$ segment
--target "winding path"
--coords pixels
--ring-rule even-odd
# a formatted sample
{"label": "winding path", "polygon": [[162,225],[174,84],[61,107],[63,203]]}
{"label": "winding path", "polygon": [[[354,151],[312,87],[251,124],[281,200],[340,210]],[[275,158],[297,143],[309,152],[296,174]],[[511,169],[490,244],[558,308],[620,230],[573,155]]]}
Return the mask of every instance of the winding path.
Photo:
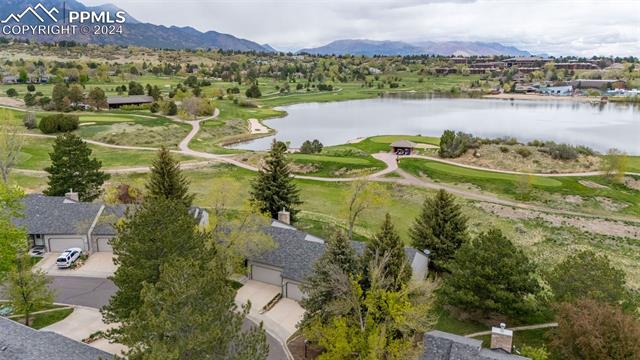
{"label": "winding path", "polygon": [[[450,185],[430,181],[416,177],[399,168],[396,155],[391,153],[379,153],[371,155],[376,159],[384,162],[386,166],[383,170],[365,176],[345,178],[335,178],[300,175],[293,175],[297,179],[337,183],[341,183],[365,180],[419,187],[438,190],[443,189],[454,194],[468,199],[529,210],[573,216],[640,222],[640,220],[626,217],[596,215],[573,211],[563,210],[503,199],[493,194],[466,190]],[[214,154],[193,150],[188,146],[200,130],[202,122],[216,118],[220,115],[220,111],[217,107],[211,117],[189,121],[171,117],[171,120],[189,125],[193,128],[178,145],[178,150],[170,150],[175,153],[207,160],[205,161],[180,164],[183,169],[192,169],[214,163],[225,163],[255,172],[259,171],[257,167],[234,159],[227,155]],[[552,174],[527,173],[514,171],[489,169],[455,162],[430,156],[413,155],[407,157],[433,161],[476,170],[518,175],[528,175],[546,177],[564,177],[595,176],[604,174],[599,171],[595,172]],[[143,151],[157,151],[157,148],[108,144],[91,140],[84,140],[89,144],[117,149]],[[141,173],[149,172],[149,167],[129,167],[125,168],[108,169],[104,171],[114,174]],[[16,171],[24,174],[40,176],[47,174],[40,170],[14,169]],[[39,134],[26,133],[21,135],[34,137],[55,138],[55,136]],[[399,178],[384,177],[392,172],[400,176]],[[626,172],[630,175],[640,176],[640,173]]]}

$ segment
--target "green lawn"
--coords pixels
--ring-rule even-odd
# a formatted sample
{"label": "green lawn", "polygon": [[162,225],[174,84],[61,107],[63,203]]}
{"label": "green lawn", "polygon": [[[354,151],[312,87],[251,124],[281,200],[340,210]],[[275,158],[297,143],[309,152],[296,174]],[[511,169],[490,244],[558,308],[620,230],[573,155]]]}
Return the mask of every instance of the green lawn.
{"label": "green lawn", "polygon": [[[109,168],[135,166],[149,166],[156,155],[154,151],[137,151],[108,148],[89,144],[94,156],[102,162],[105,168]],[[50,164],[50,159],[49,154],[52,150],[54,140],[46,138],[35,138],[27,137],[18,160],[16,167],[21,169],[42,170]],[[180,161],[195,160],[194,158],[182,155],[174,155]]]}
{"label": "green lawn", "polygon": [[629,156],[629,158],[627,166],[627,171],[632,172],[640,172],[640,156]]}
{"label": "green lawn", "polygon": [[40,329],[60,321],[64,319],[70,315],[74,310],[72,309],[61,309],[61,310],[39,314],[34,315],[31,321],[31,327],[36,329]]}
{"label": "green lawn", "polygon": [[[552,195],[564,196],[575,195],[582,197],[587,202],[582,204],[581,209],[591,208],[598,210],[598,198],[608,198],[618,203],[626,206],[619,212],[636,216],[640,215],[640,191],[631,189],[623,185],[611,181],[604,177],[542,177],[506,174],[495,172],[471,169],[422,159],[401,159],[399,164],[401,168],[417,176],[427,176],[433,180],[447,183],[468,184],[479,187],[483,190],[521,200],[545,200]],[[597,189],[585,186],[579,181],[591,181],[604,187]]]}
{"label": "green lawn", "polygon": [[390,151],[390,144],[399,140],[408,140],[413,142],[438,146],[439,144],[439,137],[415,135],[384,135],[382,136],[376,136],[367,138],[359,142],[350,144],[346,144],[329,147],[325,150],[334,151],[352,151],[363,152],[371,154]]}
{"label": "green lawn", "polygon": [[376,171],[382,170],[385,166],[384,162],[378,160],[371,157],[356,157],[334,156],[307,154],[292,154],[288,156],[293,162],[295,167],[306,166],[316,170],[305,172],[304,175],[320,176],[325,177],[352,177],[372,173]]}

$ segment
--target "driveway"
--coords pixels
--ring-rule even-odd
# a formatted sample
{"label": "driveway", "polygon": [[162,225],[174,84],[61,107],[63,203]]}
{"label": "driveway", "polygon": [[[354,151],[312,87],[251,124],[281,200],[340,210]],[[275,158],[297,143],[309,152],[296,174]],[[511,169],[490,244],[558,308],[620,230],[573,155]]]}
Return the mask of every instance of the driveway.
{"label": "driveway", "polygon": [[[73,313],[63,320],[46,327],[41,330],[54,332],[77,341],[81,341],[97,331],[104,331],[109,329],[113,325],[107,325],[102,321],[102,317],[98,309],[78,306],[76,306]],[[100,339],[89,344],[89,345],[107,352],[120,355],[122,351],[127,349],[124,345],[112,343],[105,339]]]}
{"label": "driveway", "polygon": [[[111,296],[116,292],[117,288],[113,282],[107,279],[74,276],[74,277],[55,276],[49,278],[52,280],[49,287],[55,291],[55,301],[60,303],[83,306],[98,309],[107,304]],[[267,335],[267,341],[269,345],[269,351],[268,360],[288,360],[283,343],[268,332]],[[250,317],[243,322],[243,329],[248,329],[256,326],[256,322]]]}
{"label": "driveway", "polygon": [[281,291],[281,287],[252,280],[248,280],[238,291],[236,295],[236,303],[241,304],[246,304],[249,300],[251,303],[251,308],[248,317],[255,322],[263,322],[265,329],[273,336],[284,343],[295,333],[297,325],[304,315],[304,309],[294,300],[283,298],[270,310],[262,314],[259,313],[263,307]]}
{"label": "driveway", "polygon": [[90,255],[82,266],[74,269],[58,269],[55,262],[56,259],[59,255],[59,253],[46,253],[42,260],[35,265],[34,264],[34,269],[39,269],[49,276],[71,276],[82,277],[101,278],[105,279],[114,274],[117,267],[113,262],[113,252],[98,252]]}

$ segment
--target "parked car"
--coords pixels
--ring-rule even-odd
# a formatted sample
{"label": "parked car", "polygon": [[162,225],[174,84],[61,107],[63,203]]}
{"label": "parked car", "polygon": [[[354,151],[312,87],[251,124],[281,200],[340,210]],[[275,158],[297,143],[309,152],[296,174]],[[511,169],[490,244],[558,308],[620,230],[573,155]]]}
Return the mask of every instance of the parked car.
{"label": "parked car", "polygon": [[80,257],[82,253],[82,249],[78,248],[69,248],[64,251],[57,259],[56,264],[58,268],[68,268]]}

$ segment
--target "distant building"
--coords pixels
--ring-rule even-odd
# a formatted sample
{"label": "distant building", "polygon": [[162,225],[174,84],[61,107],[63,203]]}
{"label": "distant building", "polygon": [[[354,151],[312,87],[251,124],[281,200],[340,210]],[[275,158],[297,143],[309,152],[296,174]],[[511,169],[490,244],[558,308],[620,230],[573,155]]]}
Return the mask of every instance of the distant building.
{"label": "distant building", "polygon": [[507,67],[511,67],[516,66],[520,68],[529,68],[540,67],[544,63],[544,59],[540,57],[530,56],[528,57],[517,57],[504,60],[507,65]]}
{"label": "distant building", "polygon": [[4,75],[6,76],[2,76],[2,83],[5,84],[14,84],[18,83],[18,77],[11,75]]}
{"label": "distant building", "polygon": [[383,73],[382,72],[382,71],[378,69],[373,67],[369,67],[368,69],[369,73],[374,75],[379,74]]}
{"label": "distant building", "polygon": [[588,88],[604,90],[611,89],[626,89],[626,82],[622,80],[612,79],[599,79],[595,80],[591,79],[579,79],[573,80],[570,83],[574,88],[579,89],[590,89]]}
{"label": "distant building", "polygon": [[596,70],[600,68],[595,64],[591,63],[579,62],[568,62],[566,63],[555,63],[554,65],[556,69],[577,70]]}
{"label": "distant building", "polygon": [[569,85],[565,86],[557,86],[541,87],[538,91],[542,94],[550,95],[563,96],[571,96],[573,93],[573,86]]}
{"label": "distant building", "polygon": [[149,96],[141,95],[134,96],[118,96],[108,97],[107,101],[109,108],[119,108],[123,106],[132,105],[144,105],[153,103],[154,101],[153,97]]}

